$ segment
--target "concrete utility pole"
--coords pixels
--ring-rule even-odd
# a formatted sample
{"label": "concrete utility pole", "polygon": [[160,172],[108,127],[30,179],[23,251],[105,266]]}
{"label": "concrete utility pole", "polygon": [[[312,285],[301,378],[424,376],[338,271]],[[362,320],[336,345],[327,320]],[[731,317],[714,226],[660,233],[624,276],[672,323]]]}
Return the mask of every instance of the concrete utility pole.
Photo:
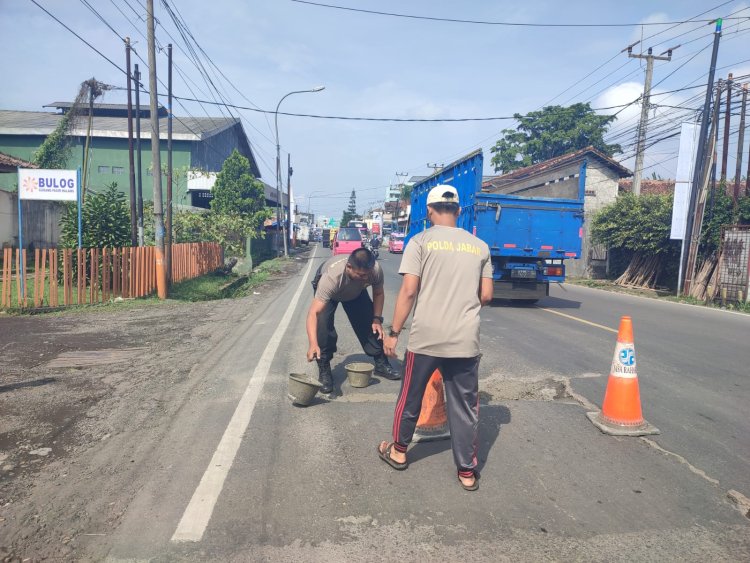
{"label": "concrete utility pole", "polygon": [[740,194],[741,176],[741,172],[743,156],[744,136],[748,90],[748,84],[744,83],[742,89],[742,97],[740,118],[736,165],[733,197],[736,205]]}
{"label": "concrete utility pole", "polygon": [[289,212],[287,224],[288,225],[287,229],[290,245],[294,247],[295,240],[293,228],[293,211],[291,207],[293,198],[292,194],[291,177],[293,173],[293,170],[291,166],[291,155],[287,153],[288,158],[287,171],[287,191],[289,200]]}
{"label": "concrete utility pole", "polygon": [[130,203],[131,223],[131,244],[134,248],[138,243],[137,231],[138,227],[137,218],[137,210],[134,163],[133,128],[132,101],[131,89],[132,89],[131,73],[130,38],[126,37],[125,41],[126,45],[127,92],[127,110],[128,132],[129,170]]}
{"label": "concrete utility pole", "polygon": [[168,160],[167,169],[167,206],[166,245],[166,271],[167,283],[171,285],[172,245],[172,239],[173,187],[172,132],[173,123],[172,108],[172,46],[171,42],[168,46],[168,126],[167,149]]}
{"label": "concrete utility pole", "polygon": [[136,152],[137,182],[137,232],[138,246],[143,246],[144,242],[143,208],[142,183],[142,164],[141,141],[141,132],[140,121],[141,115],[139,90],[140,92],[140,81],[141,75],[139,71],[139,66],[136,62],[134,66],[135,90],[136,112]]}
{"label": "concrete utility pole", "polygon": [[[685,275],[683,282],[683,293],[689,295],[692,282],[692,272],[688,272],[688,258],[693,245],[697,245],[699,241],[693,236],[696,206],[699,190],[704,174],[704,159],[708,135],[709,117],[718,52],[722,30],[723,19],[719,18],[716,22],[711,60],[701,121],[701,127],[698,139],[698,146],[689,201],[684,244],[689,251],[683,253],[682,268]],[[718,97],[714,103],[718,103]]]}
{"label": "concrete utility pole", "polygon": [[165,232],[163,218],[163,210],[161,176],[158,103],[154,23],[154,13],[153,0],[147,0],[147,27],[149,74],[151,137],[153,177],[153,191],[155,234],[156,274],[157,290],[159,299],[167,299],[167,289],[164,246],[164,238]]}
{"label": "concrete utility pole", "polygon": [[724,135],[722,151],[721,180],[726,182],[728,161],[729,143],[731,120],[731,105],[733,81],[733,74],[729,73],[726,85],[726,102],[724,126]]}
{"label": "concrete utility pole", "polygon": [[632,53],[633,44],[627,48],[629,58],[646,59],[646,72],[643,97],[642,98],[642,107],[637,142],[635,167],[632,188],[632,193],[640,196],[646,135],[648,120],[648,113],[650,109],[650,98],[653,70],[653,64],[655,60],[671,61],[672,51],[680,46],[671,48],[658,56],[652,55],[652,48],[649,48],[646,55]]}

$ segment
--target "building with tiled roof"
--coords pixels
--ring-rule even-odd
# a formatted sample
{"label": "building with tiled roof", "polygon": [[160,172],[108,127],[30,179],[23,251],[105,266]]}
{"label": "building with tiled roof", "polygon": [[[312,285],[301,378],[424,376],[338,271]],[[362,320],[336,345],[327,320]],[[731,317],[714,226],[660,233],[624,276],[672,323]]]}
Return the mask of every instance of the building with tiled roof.
{"label": "building with tiled roof", "polygon": [[12,173],[16,172],[18,168],[37,168],[36,164],[11,156],[0,151],[0,173]]}

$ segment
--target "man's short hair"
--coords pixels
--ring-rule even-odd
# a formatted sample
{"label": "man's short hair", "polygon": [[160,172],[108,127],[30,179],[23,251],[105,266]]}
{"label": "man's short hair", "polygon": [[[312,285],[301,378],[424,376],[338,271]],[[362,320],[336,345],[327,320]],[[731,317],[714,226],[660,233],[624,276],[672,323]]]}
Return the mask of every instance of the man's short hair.
{"label": "man's short hair", "polygon": [[374,268],[376,261],[374,254],[368,249],[363,247],[357,249],[349,256],[348,263],[353,268],[357,270],[371,270]]}
{"label": "man's short hair", "polygon": [[438,202],[427,205],[435,211],[439,213],[445,213],[454,214],[458,213],[460,207],[458,203]]}

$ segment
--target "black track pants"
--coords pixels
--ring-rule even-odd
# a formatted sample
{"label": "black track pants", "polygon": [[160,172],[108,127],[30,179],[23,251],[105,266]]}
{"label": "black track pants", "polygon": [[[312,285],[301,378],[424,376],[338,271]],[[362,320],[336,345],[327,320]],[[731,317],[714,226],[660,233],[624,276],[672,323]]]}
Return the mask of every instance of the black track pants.
{"label": "black track pants", "polygon": [[477,464],[479,403],[478,398],[478,371],[480,356],[472,358],[443,358],[417,354],[407,351],[404,363],[405,370],[394,416],[393,431],[393,440],[402,445],[408,445],[412,440],[427,385],[433,372],[438,368],[441,372],[445,389],[447,413],[455,464],[460,469],[474,469]]}
{"label": "black track pants", "polygon": [[[353,329],[365,353],[371,357],[375,357],[383,354],[383,344],[372,331],[373,311],[373,303],[367,290],[363,290],[355,300],[341,302]],[[338,336],[334,324],[335,313],[339,302],[330,300],[318,316],[317,321],[317,338],[321,353],[321,359],[331,360],[337,349],[337,342]]]}

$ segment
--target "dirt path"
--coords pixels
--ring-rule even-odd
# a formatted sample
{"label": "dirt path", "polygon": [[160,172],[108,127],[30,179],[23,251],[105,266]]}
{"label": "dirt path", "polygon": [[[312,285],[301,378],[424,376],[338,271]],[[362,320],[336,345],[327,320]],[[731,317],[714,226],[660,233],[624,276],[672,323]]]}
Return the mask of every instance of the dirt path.
{"label": "dirt path", "polygon": [[[126,307],[64,314],[15,317],[0,316],[0,561],[76,559],[87,536],[105,535],[118,525],[130,499],[151,469],[139,464],[187,399],[211,383],[193,375],[192,368],[205,352],[229,340],[234,326],[243,318],[258,313],[279,290],[282,281],[295,274],[305,261],[299,258],[285,265],[285,271],[254,290],[259,294],[241,299],[193,303],[130,303]],[[102,494],[79,494],[83,490],[90,491],[93,482]]]}

